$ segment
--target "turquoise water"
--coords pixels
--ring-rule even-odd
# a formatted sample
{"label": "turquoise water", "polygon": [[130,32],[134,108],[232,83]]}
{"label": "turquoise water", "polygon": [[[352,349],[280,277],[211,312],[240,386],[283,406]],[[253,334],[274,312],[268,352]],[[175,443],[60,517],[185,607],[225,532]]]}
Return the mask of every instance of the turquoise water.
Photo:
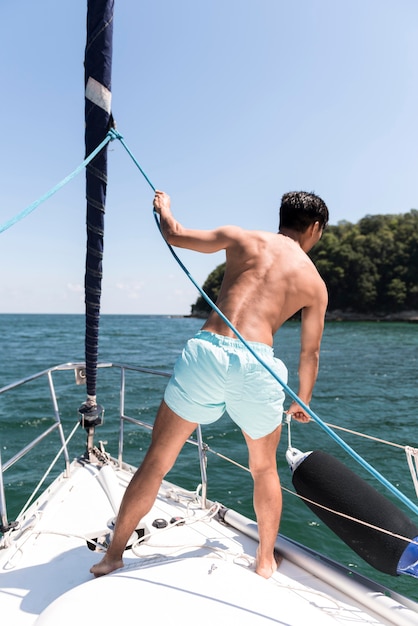
{"label": "turquoise water", "polygon": [[[324,421],[400,444],[418,447],[417,404],[418,326],[405,323],[333,323],[327,323],[322,344],[320,371],[311,408]],[[84,360],[84,317],[75,315],[0,315],[0,387],[56,364]],[[197,319],[159,316],[109,316],[101,318],[99,358],[102,362],[127,363],[159,369],[170,370],[185,340],[201,326]],[[391,577],[375,571],[346,546],[301,502],[287,490],[294,491],[285,458],[288,434],[285,427],[278,453],[278,465],[284,489],[284,505],[281,533],[300,541],[382,583],[418,600],[418,580],[407,577]],[[6,394],[0,401],[1,450],[4,463],[46,424],[51,411],[47,387],[41,400],[34,381],[24,395]],[[208,460],[209,497],[252,517],[252,482],[247,472],[239,472],[211,453]],[[341,437],[399,489],[416,503],[416,498],[403,451],[339,432]],[[23,476],[13,467],[5,475],[10,517],[18,512],[28,494],[30,485],[50,461],[52,453],[47,443],[23,462]],[[333,454],[390,498],[386,489],[380,486],[314,422],[307,425],[293,424],[291,430],[292,445],[302,450],[321,449]],[[127,376],[126,414],[152,421],[162,396],[166,379],[146,376],[140,384]],[[216,424],[204,429],[203,438],[211,448],[246,465],[247,455],[241,432],[225,417]],[[98,430],[97,438],[109,440],[118,427],[115,419],[120,397],[108,370],[98,370],[98,401],[105,407],[105,424]],[[299,324],[289,321],[276,336],[275,351],[289,366],[289,386],[297,392],[297,371],[299,336]],[[58,391],[61,414],[66,434],[70,432],[77,419],[77,409],[85,399],[85,387],[74,388],[73,372],[64,375],[65,381]],[[194,490],[199,481],[195,447],[187,447],[168,478]],[[137,465],[148,445],[149,435],[133,428],[126,431],[126,459]],[[84,450],[85,437],[80,428],[70,446],[73,457]],[[396,503],[415,521],[414,516],[403,504]],[[109,444],[110,453],[117,454],[116,445]]]}

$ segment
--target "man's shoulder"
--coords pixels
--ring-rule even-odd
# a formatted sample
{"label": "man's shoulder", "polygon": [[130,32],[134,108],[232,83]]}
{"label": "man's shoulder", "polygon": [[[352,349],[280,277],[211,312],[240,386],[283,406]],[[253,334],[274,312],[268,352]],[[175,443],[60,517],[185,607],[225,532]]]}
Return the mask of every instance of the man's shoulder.
{"label": "man's shoulder", "polygon": [[226,225],[219,228],[218,232],[222,233],[224,237],[237,244],[246,246],[261,241],[268,241],[275,236],[273,233],[267,231],[247,229],[236,225]]}

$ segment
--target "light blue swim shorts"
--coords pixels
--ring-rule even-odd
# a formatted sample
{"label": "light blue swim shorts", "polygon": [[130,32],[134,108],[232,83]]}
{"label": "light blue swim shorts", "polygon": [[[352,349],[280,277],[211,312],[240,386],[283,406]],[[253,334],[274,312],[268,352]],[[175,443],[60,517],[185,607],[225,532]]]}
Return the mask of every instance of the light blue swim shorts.
{"label": "light blue swim shorts", "polygon": [[[255,440],[273,432],[282,421],[285,394],[281,385],[274,377],[253,355],[239,339],[231,338],[205,331],[200,331],[189,340],[175,364],[173,374],[166,388],[164,399],[169,408],[185,420],[202,424],[210,424],[219,419],[226,411],[234,422],[248,435]],[[255,342],[248,342],[251,347],[278,377],[283,383],[287,384],[287,369],[282,361],[274,357],[272,348],[266,344]]]}

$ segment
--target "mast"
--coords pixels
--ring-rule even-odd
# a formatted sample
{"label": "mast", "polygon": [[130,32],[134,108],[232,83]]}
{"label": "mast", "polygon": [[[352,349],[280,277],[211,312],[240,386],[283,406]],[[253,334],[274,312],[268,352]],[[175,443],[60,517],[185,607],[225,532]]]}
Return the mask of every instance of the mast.
{"label": "mast", "polygon": [[[102,407],[97,405],[96,394],[98,347],[102,272],[104,221],[107,182],[107,144],[86,168],[86,217],[87,239],[85,274],[85,347],[87,399],[79,410],[83,416],[102,413]],[[85,69],[85,151],[87,156],[102,142],[113,123],[111,111],[111,79],[114,0],[88,0],[87,15],[87,34],[84,65]]]}

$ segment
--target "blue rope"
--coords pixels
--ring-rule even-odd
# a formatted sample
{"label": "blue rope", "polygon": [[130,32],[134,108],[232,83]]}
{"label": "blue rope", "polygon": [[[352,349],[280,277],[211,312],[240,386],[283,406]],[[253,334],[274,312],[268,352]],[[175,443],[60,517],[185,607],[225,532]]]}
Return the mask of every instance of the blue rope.
{"label": "blue rope", "polygon": [[[250,352],[277,381],[291,398],[300,405],[307,414],[335,441],[362,466],[385,486],[409,508],[418,515],[418,507],[393,485],[371,465],[366,461],[340,437],[311,410],[307,405],[303,403],[297,395],[261,358],[198,284],[173,249],[171,245],[167,243],[163,235],[158,214],[154,209],[153,213],[158,228],[170,252],[184,272],[210,307],[215,311],[246,347]],[[26,208],[20,213],[0,227],[0,234],[24,218],[76,176],[89,164],[108,142],[118,139],[121,143],[149,185],[155,193],[156,189],[124,141],[122,136],[114,129],[110,129],[105,138],[89,156],[70,174],[40,198]]]}
{"label": "blue rope", "polygon": [[112,128],[109,132],[112,136],[112,139],[118,139],[125,149],[147,182],[155,194],[156,189],[138,162],[133,154],[124,141],[123,137],[116,129]]}
{"label": "blue rope", "polygon": [[[210,306],[221,318],[252,354],[278,382],[292,399],[299,404],[308,415],[335,441],[365,469],[378,480],[409,508],[418,515],[418,506],[416,505],[381,474],[352,448],[310,409],[287,384],[283,382],[280,378],[270,367],[257,353],[204,291],[198,284],[175,252],[170,244],[168,244],[163,235],[158,215],[154,208],[154,217],[160,232],[166,244],[174,258],[204,299]],[[140,165],[126,145],[121,136],[118,133],[117,136],[148,183],[154,192],[156,189]]]}
{"label": "blue rope", "polygon": [[23,219],[37,208],[41,204],[48,199],[69,182],[83,170],[95,157],[103,148],[107,143],[115,138],[110,130],[105,138],[95,150],[71,173],[65,178],[52,188],[40,198],[27,207],[14,217],[2,225],[0,227],[0,234],[15,224]]}

